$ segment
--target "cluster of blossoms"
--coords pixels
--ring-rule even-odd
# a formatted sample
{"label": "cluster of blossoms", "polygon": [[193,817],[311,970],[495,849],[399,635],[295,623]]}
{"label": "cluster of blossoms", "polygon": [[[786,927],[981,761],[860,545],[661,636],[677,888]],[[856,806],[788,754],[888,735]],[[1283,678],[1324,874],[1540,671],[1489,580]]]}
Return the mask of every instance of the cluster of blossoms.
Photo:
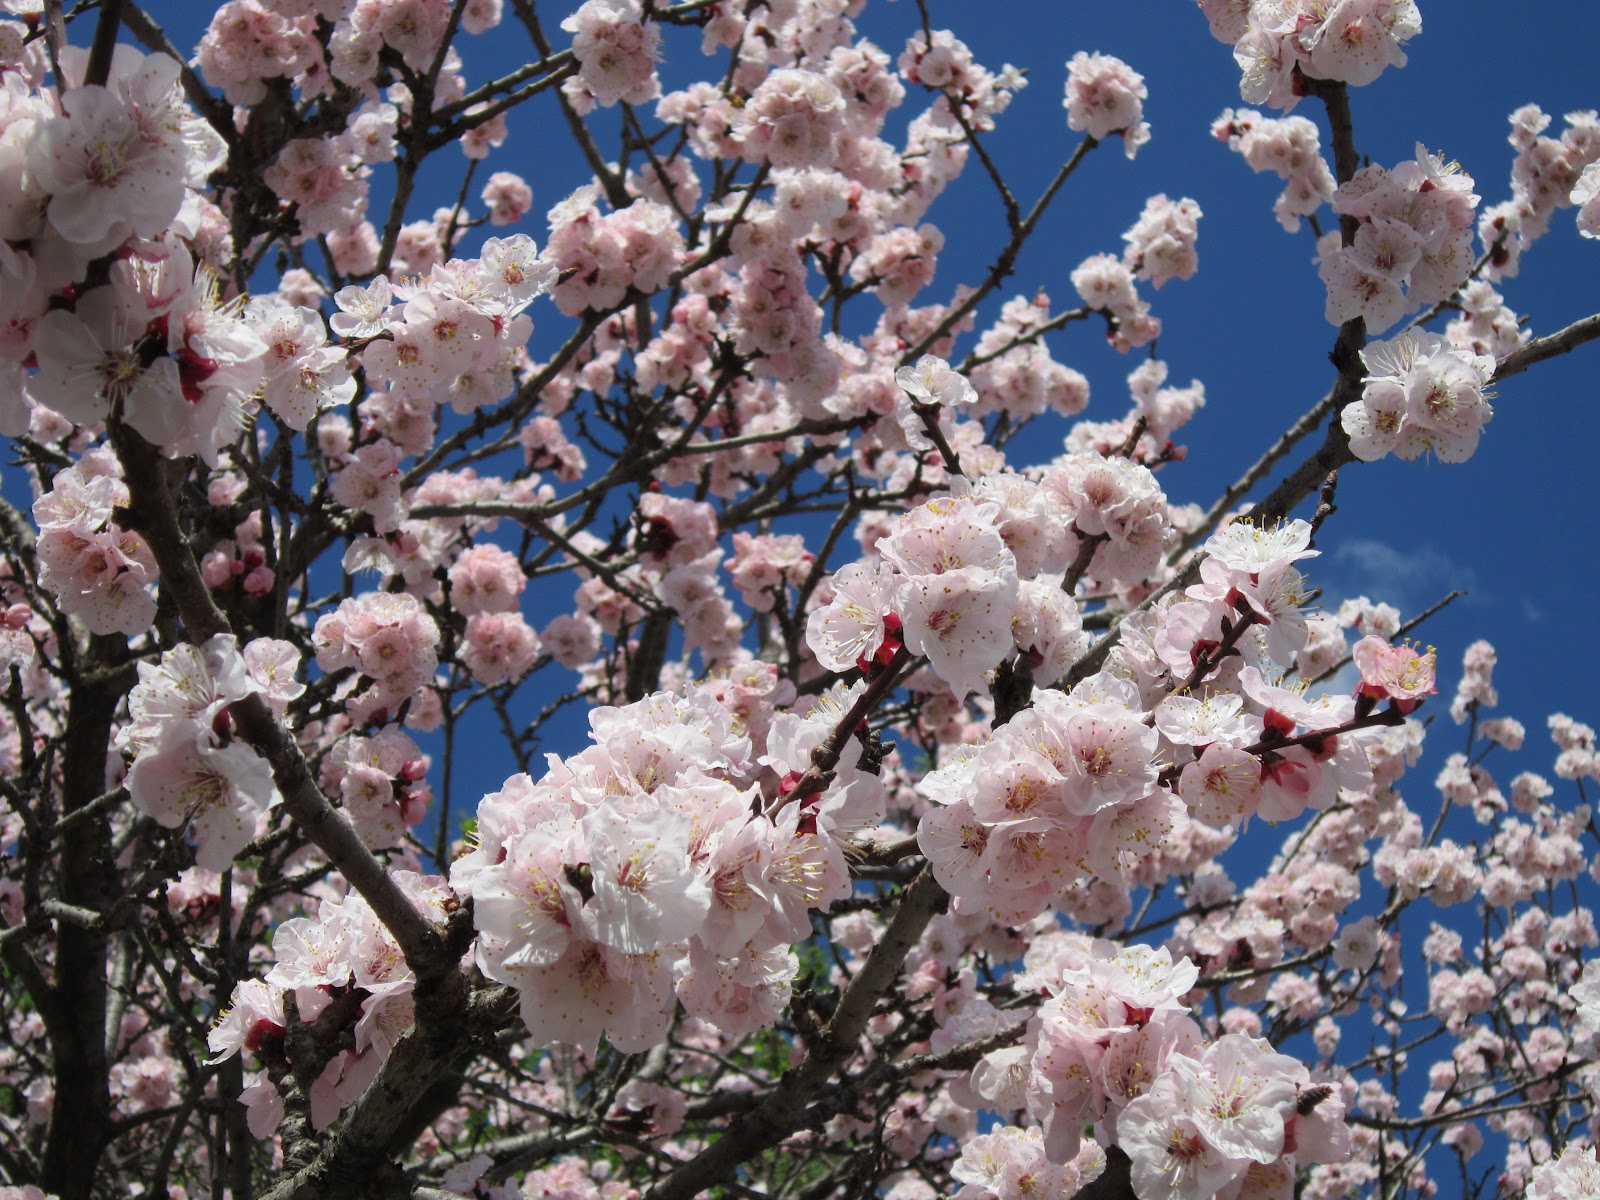
{"label": "cluster of blossoms", "polygon": [[333,473],[331,493],[340,504],[368,515],[377,534],[394,534],[404,523],[408,506],[399,466],[404,456],[423,454],[434,443],[438,406],[447,402],[456,413],[472,413],[512,392],[532,323],[523,310],[554,283],[554,273],[525,234],[487,240],[478,258],[435,263],[426,279],[397,284],[380,275],[366,286],[348,285],[332,297],[338,309],[326,324],[347,343],[342,349],[329,346],[323,319],[315,310],[263,299],[252,302],[247,312],[270,349],[265,401],[293,429],[305,428],[316,414],[355,397],[347,356],[359,348],[370,386],[358,409],[363,425],[361,444],[352,447],[349,426],[339,421],[322,421],[318,434]]}
{"label": "cluster of blossoms", "polygon": [[803,536],[797,535],[752,535],[737,531],[733,536],[734,552],[729,564],[732,580],[743,602],[756,612],[771,612],[777,604],[786,586],[802,587],[811,573],[815,556],[805,548]]}
{"label": "cluster of blossoms", "polygon": [[[314,916],[289,918],[275,929],[272,940],[273,965],[263,978],[246,980],[236,986],[227,1007],[208,1033],[213,1065],[248,1049],[265,1067],[241,1094],[253,1136],[270,1139],[286,1112],[281,1090],[289,1063],[283,1058],[287,999],[291,994],[298,1022],[315,1030],[332,1046],[340,1042],[338,1027],[345,1027],[345,1047],[329,1054],[305,1093],[312,1125],[318,1132],[328,1127],[344,1108],[364,1092],[401,1037],[413,1027],[415,977],[389,930],[362,898],[353,894],[320,897]],[[402,894],[425,917],[442,923],[459,904],[442,878],[398,869],[390,874]]]}
{"label": "cluster of blossoms", "polygon": [[1143,77],[1121,60],[1108,55],[1079,52],[1067,63],[1067,80],[1064,101],[1069,127],[1099,141],[1116,133],[1122,137],[1127,157],[1133,158],[1140,147],[1150,140],[1150,128],[1143,120],[1143,102],[1149,94]]}
{"label": "cluster of blossoms", "polygon": [[522,219],[531,209],[533,201],[533,190],[520,175],[505,171],[499,171],[492,174],[480,194],[480,198],[489,208],[488,216],[490,224],[497,226],[514,224]]}
{"label": "cluster of blossoms", "polygon": [[366,843],[376,849],[396,848],[407,828],[415,827],[423,821],[432,796],[426,777],[429,761],[410,737],[391,725],[368,737],[349,735],[338,739],[320,765],[319,782],[328,796],[338,796],[346,815]]}
{"label": "cluster of blossoms", "polygon": [[685,697],[660,692],[627,707],[595,709],[590,718],[593,746],[566,760],[554,760],[542,780],[517,775],[479,807],[475,847],[451,866],[451,887],[474,902],[477,962],[486,975],[518,989],[524,1022],[534,1040],[593,1048],[601,1032],[624,1050],[641,1051],[665,1039],[676,1003],[734,1039],[770,1023],[784,1010],[798,962],[789,947],[810,934],[809,912],[850,892],[841,840],[849,830],[876,825],[883,813],[883,786],[870,775],[846,767],[828,789],[782,804],[853,695],[835,695],[803,717],[788,711],[765,717],[764,754],[724,704],[737,691],[694,686]]}
{"label": "cluster of blossoms", "polygon": [[218,634],[200,647],[183,643],[164,654],[158,664],[139,662],[139,680],[128,696],[129,719],[117,736],[117,747],[132,757],[125,784],[134,804],[165,828],[187,827],[195,844],[195,861],[201,868],[220,872],[263,829],[266,815],[279,799],[270,766],[250,745],[233,738],[228,706],[250,695],[261,695],[279,712],[305,689],[295,678],[299,655],[290,643],[264,638],[251,641],[241,654],[233,635]]}
{"label": "cluster of blossoms", "polygon": [[[925,655],[938,679],[958,697],[984,687],[984,679],[1013,649],[1025,652],[1040,683],[1058,681],[1081,651],[1081,626],[1075,602],[1061,586],[1072,569],[1071,587],[1085,579],[1109,586],[1133,586],[1155,571],[1172,533],[1166,502],[1149,469],[1118,455],[1087,449],[1063,456],[1035,479],[1003,471],[952,481],[953,494],[921,504],[876,534],[872,560],[841,569],[832,579],[830,597],[808,619],[807,643],[822,665],[834,671],[892,655],[900,640],[914,653]],[[970,383],[930,355],[900,372],[902,432],[913,447],[927,442],[922,425],[976,399]]]}
{"label": "cluster of blossoms", "polygon": [[644,20],[638,0],[588,0],[562,22],[561,29],[574,35],[572,51],[580,70],[565,86],[566,93],[581,113],[596,105],[608,107],[619,103],[642,104],[659,96],[660,88],[654,71],[660,36],[655,22]]}
{"label": "cluster of blossoms", "polygon": [[1135,689],[1096,676],[1068,693],[1046,691],[979,748],[926,776],[920,787],[937,804],[920,820],[918,842],[939,880],[961,907],[978,906],[1006,921],[1024,920],[1063,900],[1067,893],[1095,876],[1109,881],[1119,876],[1124,853],[1136,858],[1168,837],[1184,819],[1183,806],[1171,792],[1156,789],[1158,735],[1141,721]]}
{"label": "cluster of blossoms", "polygon": [[353,718],[393,715],[405,705],[416,700],[433,681],[440,638],[439,626],[414,595],[406,593],[370,592],[342,601],[337,610],[318,619],[312,636],[319,668],[326,672],[349,670],[370,683],[348,699],[347,708]]}
{"label": "cluster of blossoms", "polygon": [[[1079,1178],[1097,1175],[1105,1147],[1119,1146],[1131,1161],[1131,1183],[1139,1200],[1186,1200],[1243,1194],[1278,1194],[1302,1163],[1337,1162],[1349,1156],[1351,1141],[1340,1090],[1314,1081],[1305,1066],[1259,1039],[1232,1032],[1209,1042],[1184,1000],[1198,980],[1198,969],[1186,957],[1174,962],[1166,950],[1140,945],[1123,946],[1059,932],[1035,940],[1014,985],[1046,994],[1021,1044],[986,1055],[970,1075],[971,1090],[999,1112],[1025,1112],[1039,1124],[1043,1138],[1019,1141],[1016,1130],[996,1143],[978,1140],[963,1149],[963,1169],[974,1174],[983,1159],[1041,1150],[1048,1163],[1072,1167]],[[983,1173],[997,1179],[1011,1173],[1000,1163]],[[1083,1135],[1092,1126],[1098,1146],[1085,1146]]]}
{"label": "cluster of blossoms", "polygon": [[1407,706],[1433,689],[1431,659],[1419,664],[1413,651],[1362,648],[1367,701],[1327,695],[1311,699],[1272,680],[1306,646],[1308,634],[1301,610],[1308,588],[1294,562],[1309,555],[1309,525],[1297,522],[1273,532],[1232,525],[1207,542],[1201,581],[1182,598],[1157,609],[1139,631],[1139,645],[1118,647],[1116,667],[1083,680],[1068,692],[1046,692],[978,747],[926,776],[920,788],[937,803],[918,828],[921,847],[956,903],[1026,918],[1051,905],[1105,903],[1105,890],[1163,869],[1153,857],[1193,820],[1218,829],[1242,830],[1256,814],[1275,822],[1331,805],[1341,788],[1363,788],[1372,779],[1366,747],[1383,732],[1365,719],[1379,698]]}
{"label": "cluster of blossoms", "polygon": [[926,224],[916,228],[901,226],[873,238],[851,265],[851,276],[858,281],[869,284],[877,297],[888,306],[904,306],[926,285],[932,280],[937,267],[937,256],[944,244],[944,234],[934,226]]}
{"label": "cluster of blossoms", "polygon": [[305,430],[317,414],[354,400],[357,388],[350,372],[346,353],[328,344],[328,327],[319,311],[304,305],[291,306],[270,297],[254,298],[245,308],[245,317],[256,336],[264,345],[262,403],[291,429]]}
{"label": "cluster of blossoms", "polygon": [[641,197],[617,212],[602,214],[599,208],[599,187],[580,188],[549,213],[550,236],[545,255],[550,270],[563,278],[552,294],[559,309],[567,315],[578,315],[586,309],[603,309],[617,306],[632,288],[644,294],[662,289],[682,256],[683,244],[676,217],[667,205]]}
{"label": "cluster of blossoms", "polygon": [[1470,176],[1419,146],[1416,159],[1387,170],[1375,165],[1365,167],[1335,190],[1332,207],[1337,214],[1356,218],[1359,225],[1352,244],[1342,245],[1336,232],[1326,234],[1319,262],[1319,273],[1328,290],[1325,314],[1336,325],[1360,317],[1371,333],[1380,333],[1420,306],[1447,301],[1467,279],[1472,268],[1472,230],[1477,199]]}
{"label": "cluster of blossoms", "polygon": [[156,613],[156,601],[149,589],[159,574],[148,544],[140,534],[119,527],[114,518],[117,508],[127,508],[130,496],[109,454],[86,454],[78,463],[57,473],[51,489],[36,500],[31,511],[38,526],[39,586],[49,592],[62,612],[80,617],[89,631],[97,634],[132,633],[148,628]]}
{"label": "cluster of blossoms", "polygon": [[461,637],[460,659],[477,682],[490,686],[521,679],[536,663],[541,647],[538,636],[520,612],[520,598],[527,582],[516,556],[501,547],[486,542],[464,548],[447,570],[450,608],[466,618]]}
{"label": "cluster of blossoms", "polygon": [[1369,635],[1360,640],[1351,651],[1351,656],[1360,674],[1361,684],[1357,690],[1358,708],[1364,700],[1368,705],[1385,700],[1394,702],[1402,713],[1412,711],[1426,696],[1436,693],[1436,652],[1431,646],[1424,654],[1409,646],[1393,646],[1381,637]]}
{"label": "cluster of blossoms", "polygon": [[1479,218],[1480,238],[1490,256],[1488,267],[1491,279],[1515,276],[1519,270],[1521,258],[1532,243],[1547,232],[1556,209],[1578,206],[1577,227],[1586,237],[1600,236],[1600,205],[1594,200],[1600,185],[1600,115],[1593,109],[1567,113],[1559,138],[1546,134],[1553,120],[1536,105],[1525,105],[1509,115],[1511,130],[1508,140],[1517,153],[1511,169],[1511,198],[1484,209]]}
{"label": "cluster of blossoms", "polygon": [[[831,601],[813,611],[808,620],[807,642],[820,664],[839,671],[879,656],[890,639],[927,658],[940,683],[960,697],[984,686],[984,676],[1015,648],[1032,655],[1040,681],[1058,680],[1081,651],[1081,623],[1075,602],[1062,591],[1060,579],[1087,538],[1102,580],[1113,579],[1120,564],[1113,527],[1131,538],[1147,539],[1137,495],[1126,492],[1115,497],[1119,510],[1099,527],[1087,504],[1074,522],[1058,500],[1081,480],[1069,480],[1070,468],[1062,468],[1055,487],[1008,474],[987,477],[956,495],[929,501],[899,519],[875,546],[879,561],[849,565],[833,576]],[[1159,548],[1163,530],[1152,531]]]}
{"label": "cluster of blossoms", "polygon": [[1352,450],[1363,461],[1374,461],[1391,452],[1408,461],[1430,452],[1446,463],[1462,463],[1475,452],[1482,428],[1494,413],[1484,394],[1497,364],[1492,356],[1457,349],[1442,336],[1417,329],[1390,341],[1369,343],[1360,353],[1368,371],[1360,400],[1345,407],[1340,417]]}
{"label": "cluster of blossoms", "polygon": [[1023,1195],[1065,1200],[1104,1175],[1105,1153],[1096,1142],[1085,1143],[1077,1156],[1066,1164],[1050,1160],[1040,1128],[1001,1125],[963,1141],[959,1160],[951,1167],[951,1177],[964,1185],[955,1194],[954,1200],[1000,1200],[1004,1197]]}
{"label": "cluster of blossoms", "polygon": [[329,324],[346,338],[371,338],[362,355],[364,366],[388,383],[388,406],[370,397],[374,418],[401,419],[385,407],[432,406],[448,402],[458,413],[470,413],[504,396],[512,387],[519,352],[533,329],[525,309],[554,284],[555,270],[526,235],[487,239],[476,259],[435,264],[424,281],[396,285],[380,277],[366,288],[350,287],[334,295],[341,312]]}
{"label": "cluster of blossoms", "polygon": [[[261,403],[294,430],[305,429],[319,412],[355,398],[346,351],[331,346],[315,293],[291,299],[290,288],[246,305],[221,301],[213,274],[192,249],[213,238],[219,215],[191,190],[220,162],[221,140],[184,105],[172,60],[118,48],[108,86],[79,88],[60,114],[19,103],[8,114],[39,145],[52,147],[48,160],[29,161],[17,196],[21,205],[7,225],[7,238],[32,244],[32,251],[7,248],[5,270],[14,283],[3,315],[30,334],[0,347],[14,373],[20,363],[38,371],[13,381],[26,406],[6,419],[18,431],[30,421],[43,432],[65,420],[90,429],[116,416],[170,456],[197,454],[211,465],[244,433]],[[555,279],[526,236],[488,242],[478,260],[435,265],[426,283],[391,288],[386,279],[340,292],[334,333],[367,341],[366,366],[391,386],[366,398],[364,411],[387,437],[366,443],[334,481],[339,498],[392,525],[399,505],[390,446],[398,423],[411,426],[410,443],[432,438],[430,407],[445,400],[467,413],[512,390],[518,353],[532,327],[521,311]],[[48,296],[81,276],[88,258],[120,245],[105,284],[73,291],[70,305],[48,304]],[[355,120],[391,127],[395,110],[385,105]],[[84,157],[92,151],[115,158],[115,172]],[[303,222],[314,209],[309,194],[297,197]]]}
{"label": "cluster of blossoms", "polygon": [[[639,499],[635,542],[641,562],[630,578],[678,617],[683,626],[686,651],[700,651],[708,664],[734,660],[742,626],[717,573],[725,552],[718,547],[719,533],[716,510],[709,504],[648,491]],[[593,577],[580,586],[579,605],[594,612],[609,632],[616,633],[624,616],[638,616],[636,600]]]}
{"label": "cluster of blossoms", "polygon": [[1597,1160],[1595,1147],[1574,1143],[1568,1144],[1559,1157],[1535,1168],[1525,1193],[1529,1200],[1555,1200],[1562,1197],[1600,1194],[1600,1164]]}
{"label": "cluster of blossoms", "polygon": [[1504,303],[1504,298],[1489,282],[1480,279],[1466,283],[1457,294],[1458,314],[1446,326],[1445,336],[1451,345],[1474,354],[1503,357],[1528,342],[1533,334],[1520,324],[1516,313]]}
{"label": "cluster of blossoms", "polygon": [[1107,253],[1090,256],[1071,272],[1070,280],[1087,308],[1105,315],[1108,325],[1108,341],[1116,349],[1123,352],[1151,343],[1161,332],[1161,321],[1151,314],[1151,305],[1137,294],[1134,268],[1126,261],[1136,253],[1130,239],[1129,251],[1122,257]]}
{"label": "cluster of blossoms", "polygon": [[1042,337],[1028,340],[1049,318],[1050,297],[1042,292],[1031,298],[1017,296],[1005,304],[996,323],[981,334],[974,352],[983,361],[969,375],[978,397],[970,411],[975,418],[1002,411],[1019,420],[1051,411],[1065,417],[1075,417],[1088,405],[1089,383],[1082,373],[1054,359]]}
{"label": "cluster of blossoms", "polygon": [[[367,96],[365,103],[340,108],[340,128],[285,140],[262,173],[262,182],[275,194],[303,237],[323,235],[338,270],[349,275],[370,274],[377,266],[379,235],[365,216],[371,167],[395,159],[397,129],[409,119],[413,96],[404,84],[391,84],[383,101],[376,83],[396,56],[413,72],[428,73],[451,20],[451,6],[435,0],[382,3],[375,0],[332,0],[286,5],[254,0],[232,0],[218,8],[197,49],[195,64],[208,85],[220,88],[228,101],[243,108],[261,104],[272,80],[287,79],[306,101],[327,100],[345,87]],[[484,115],[479,104],[467,107],[458,143],[469,158],[482,158],[506,137],[504,114]],[[434,100],[445,104],[465,95],[460,56],[452,49],[437,63],[431,89]],[[500,23],[500,0],[474,0],[462,7],[460,29],[480,34]],[[402,231],[402,240],[437,241],[421,222]],[[321,31],[332,26],[325,43]],[[407,256],[397,247],[396,260]]]}
{"label": "cluster of blossoms", "polygon": [[1333,198],[1337,183],[1321,152],[1319,131],[1313,122],[1303,117],[1270,118],[1255,110],[1229,108],[1212,125],[1212,134],[1242,156],[1254,172],[1272,171],[1285,181],[1285,188],[1273,206],[1279,222],[1289,233],[1298,230],[1302,218],[1313,215],[1320,206]]}
{"label": "cluster of blossoms", "polygon": [[[397,54],[413,72],[426,71],[433,60],[450,19],[450,5],[439,0],[406,0],[400,3],[383,3],[378,0],[309,0],[293,3],[274,3],[267,0],[230,0],[217,8],[196,52],[196,63],[208,84],[221,88],[231,104],[248,106],[262,102],[268,81],[286,77],[307,99],[325,93],[334,82],[357,90],[372,86],[380,74],[385,48]],[[462,8],[461,29],[478,35],[498,25],[502,7],[498,0],[470,0]],[[316,25],[319,20],[332,24],[325,44]]]}
{"label": "cluster of blossoms", "polygon": [[1185,198],[1174,202],[1162,193],[1148,199],[1140,219],[1123,236],[1128,245],[1123,256],[1124,263],[1138,279],[1148,280],[1158,289],[1171,279],[1190,279],[1198,269],[1196,245],[1201,210],[1195,200]]}
{"label": "cluster of blossoms", "polygon": [[[202,578],[210,589],[223,593],[235,588],[252,597],[262,597],[271,593],[277,582],[277,573],[267,562],[267,552],[262,542],[263,522],[260,512],[251,512],[233,527],[233,536],[220,538],[201,555],[199,566]],[[247,489],[248,481],[241,473],[220,470],[208,481],[207,498],[214,507],[222,507],[238,499]]]}
{"label": "cluster of blossoms", "polygon": [[[356,116],[347,132],[335,138],[299,138],[289,141],[262,175],[262,182],[274,192],[285,205],[292,205],[299,232],[306,238],[344,232],[352,214],[366,210],[370,163],[394,158],[393,136],[397,113],[392,105],[383,105],[387,112],[376,116],[377,127],[366,137]],[[348,268],[373,265],[360,259],[351,245],[340,258]]]}
{"label": "cluster of blossoms", "polygon": [[1241,97],[1249,103],[1289,110],[1305,92],[1296,82],[1296,75],[1357,85],[1371,84],[1388,66],[1405,66],[1404,44],[1422,31],[1421,15],[1414,0],[1198,0],[1216,39],[1234,47],[1234,56],[1241,69]]}
{"label": "cluster of blossoms", "polygon": [[846,126],[845,100],[838,86],[824,74],[798,69],[779,69],[770,73],[736,111],[730,132],[745,160],[780,168],[827,167],[835,160],[837,140]]}

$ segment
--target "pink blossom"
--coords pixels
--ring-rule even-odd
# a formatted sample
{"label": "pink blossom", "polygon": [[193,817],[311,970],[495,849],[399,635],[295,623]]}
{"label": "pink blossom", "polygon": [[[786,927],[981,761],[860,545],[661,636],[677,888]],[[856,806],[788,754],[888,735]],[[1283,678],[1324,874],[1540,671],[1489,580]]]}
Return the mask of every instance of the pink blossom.
{"label": "pink blossom", "polygon": [[1407,0],[1335,0],[1321,21],[1296,32],[1297,42],[1307,57],[1310,75],[1360,86],[1374,81],[1387,66],[1404,66],[1408,60],[1400,46],[1421,31],[1421,18],[1415,4]]}
{"label": "pink blossom", "polygon": [[234,702],[263,689],[247,672],[247,660],[238,653],[236,638],[230,634],[218,634],[200,646],[182,642],[162,655],[158,663],[142,662],[137,665],[139,681],[128,695],[129,722],[118,733],[117,746],[138,756],[158,745],[176,730],[186,730],[191,737],[210,745],[226,722],[226,709]]}
{"label": "pink blossom", "polygon": [[1570,193],[1569,202],[1579,207],[1576,219],[1578,230],[1584,236],[1590,238],[1600,238],[1600,160],[1587,165]]}
{"label": "pink blossom", "polygon": [[197,745],[193,730],[174,725],[156,746],[140,755],[129,771],[128,793],[138,807],[168,829],[188,824],[196,845],[196,863],[205,869],[224,870],[256,834],[261,816],[279,800],[269,765],[249,747],[238,743],[212,748]]}
{"label": "pink blossom", "polygon": [[1402,712],[1410,712],[1428,695],[1436,693],[1435,679],[1436,667],[1435,655],[1431,646],[1424,655],[1411,646],[1392,646],[1380,638],[1368,636],[1356,643],[1351,653],[1361,676],[1361,694],[1374,699],[1391,699]]}
{"label": "pink blossom", "polygon": [[1195,1200],[1215,1196],[1246,1170],[1248,1159],[1229,1156],[1207,1139],[1200,1126],[1194,1100],[1187,1093],[1186,1083],[1173,1072],[1161,1076],[1146,1094],[1130,1102],[1118,1119],[1119,1143],[1132,1161],[1131,1173],[1134,1190],[1144,1200]]}
{"label": "pink blossom", "polygon": [[1414,331],[1395,341],[1370,343],[1362,353],[1370,371],[1361,401],[1346,407],[1342,416],[1354,453],[1370,462],[1392,451],[1409,460],[1431,449],[1444,462],[1462,462],[1475,451],[1482,427],[1493,414],[1483,392],[1496,364],[1491,356],[1467,354],[1447,346],[1441,336]]}
{"label": "pink blossom", "polygon": [[517,223],[530,210],[533,202],[533,191],[520,176],[510,172],[500,171],[492,174],[481,191],[480,198],[489,208],[490,223],[495,226]]}
{"label": "pink blossom", "polygon": [[1192,815],[1197,819],[1217,828],[1232,826],[1242,832],[1256,810],[1261,784],[1261,765],[1254,756],[1226,744],[1207,745],[1195,761],[1185,766],[1180,777],[1179,790]]}
{"label": "pink blossom", "polygon": [[[171,129],[151,124],[118,92],[105,87],[85,86],[73,88],[62,97],[62,116],[42,123],[30,147],[29,166],[41,190],[51,195],[45,212],[52,227],[69,241],[105,250],[131,233],[151,238],[162,233],[177,214],[186,186],[185,144],[171,136]],[[178,65],[162,54],[141,59],[143,76],[133,86],[162,98],[176,85]]]}
{"label": "pink blossom", "polygon": [[271,1138],[284,1117],[286,1109],[282,1096],[266,1073],[262,1072],[255,1076],[239,1093],[240,1102],[245,1106],[247,1113],[247,1124],[252,1136],[260,1140]]}
{"label": "pink blossom", "polygon": [[187,406],[183,400],[177,362],[162,354],[146,364],[137,344],[145,332],[145,322],[113,287],[102,287],[85,294],[71,311],[58,308],[38,320],[33,340],[41,371],[38,387],[50,397],[52,407],[81,425],[92,425],[108,419],[114,407],[148,440],[160,446],[176,438]]}
{"label": "pink blossom", "polygon": [[960,567],[935,575],[915,576],[901,583],[895,594],[894,608],[904,622],[903,637],[911,652],[927,655],[935,672],[959,695],[984,688],[983,674],[997,666],[1011,646],[1011,603],[1016,584],[981,568]]}
{"label": "pink blossom", "polygon": [[821,664],[830,670],[845,671],[862,661],[872,659],[884,644],[886,619],[891,613],[894,578],[892,570],[886,566],[851,563],[840,569],[832,578],[833,598],[828,604],[814,608],[808,618],[806,634],[807,643]]}
{"label": "pink blossom", "polygon": [[480,613],[468,618],[461,655],[463,662],[478,682],[489,685],[519,680],[532,668],[540,650],[539,639],[520,614],[515,612],[506,614]]}
{"label": "pink blossom", "polygon": [[1143,101],[1149,96],[1143,77],[1122,61],[1111,56],[1080,51],[1066,64],[1068,73],[1064,106],[1067,110],[1069,128],[1086,132],[1089,137],[1101,140],[1114,133],[1122,135],[1127,156],[1131,159],[1150,136],[1149,126],[1143,122]]}
{"label": "pink blossom", "polygon": [[660,93],[654,65],[660,35],[655,22],[643,20],[638,0],[587,0],[575,13],[564,20],[560,28],[575,35],[572,52],[579,62],[581,83],[597,103],[609,107],[621,100],[633,104],[643,104]]}
{"label": "pink blossom", "polygon": [[243,1049],[258,1051],[266,1040],[282,1036],[285,1031],[283,991],[259,980],[246,980],[236,985],[227,1007],[210,1030],[206,1041],[214,1056],[210,1061],[214,1064],[226,1060]]}

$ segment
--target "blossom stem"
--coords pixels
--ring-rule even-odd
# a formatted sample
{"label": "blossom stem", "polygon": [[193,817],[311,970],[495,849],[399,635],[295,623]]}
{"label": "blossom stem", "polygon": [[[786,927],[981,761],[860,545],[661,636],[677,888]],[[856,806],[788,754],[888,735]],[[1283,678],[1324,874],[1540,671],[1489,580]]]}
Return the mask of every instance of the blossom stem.
{"label": "blossom stem", "polygon": [[844,748],[854,736],[856,729],[899,682],[903,671],[912,656],[905,647],[901,645],[890,662],[876,673],[852,706],[840,719],[827,739],[812,752],[810,765],[790,791],[779,796],[767,814],[772,817],[788,803],[801,803],[809,797],[824,790],[833,777],[833,773]]}

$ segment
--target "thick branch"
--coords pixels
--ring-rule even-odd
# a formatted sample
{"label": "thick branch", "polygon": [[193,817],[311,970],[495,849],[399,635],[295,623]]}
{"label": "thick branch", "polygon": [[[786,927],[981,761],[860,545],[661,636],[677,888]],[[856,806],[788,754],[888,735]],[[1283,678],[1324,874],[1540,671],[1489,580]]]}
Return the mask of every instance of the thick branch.
{"label": "thick branch", "polygon": [[1183,536],[1171,558],[1179,558],[1208,537],[1226,513],[1240,500],[1296,445],[1317,429],[1332,409],[1333,393],[1329,392],[1305,413],[1237,480],[1228,486],[1194,529]]}
{"label": "thick branch", "polygon": [[431,1037],[417,1027],[402,1037],[372,1083],[333,1133],[327,1135],[315,1160],[263,1195],[262,1200],[349,1200],[355,1196],[409,1195],[409,1183],[393,1161],[393,1155],[418,1133],[410,1125],[411,1113],[430,1087],[461,1061],[476,1040],[486,1037],[506,1021],[515,1008],[515,993],[509,988],[494,988],[475,997],[465,1009],[464,1018]]}
{"label": "thick branch", "polygon": [[801,1124],[808,1102],[856,1049],[857,1041],[876,1004],[893,983],[910,948],[915,945],[931,918],[943,909],[948,896],[925,868],[907,889],[887,929],[845,991],[833,1015],[799,1066],[788,1072],[762,1104],[750,1113],[735,1120],[727,1133],[648,1192],[647,1200],[689,1200],[730,1178],[739,1165],[782,1141]]}
{"label": "thick branch", "polygon": [[[59,920],[56,937],[54,1004],[43,1013],[48,1022],[53,1010],[61,1018],[49,1023],[55,1089],[41,1179],[42,1188],[67,1200],[81,1200],[90,1196],[110,1133],[111,1104],[105,1042],[108,938],[104,925],[95,921]],[[103,789],[112,722],[123,688],[82,686],[71,689],[61,762],[63,811],[68,818],[97,798]],[[60,861],[60,895],[64,906],[93,917],[105,911],[115,898],[117,875],[107,815],[74,823],[63,832]],[[112,645],[107,639],[93,639],[88,652],[103,660]]]}

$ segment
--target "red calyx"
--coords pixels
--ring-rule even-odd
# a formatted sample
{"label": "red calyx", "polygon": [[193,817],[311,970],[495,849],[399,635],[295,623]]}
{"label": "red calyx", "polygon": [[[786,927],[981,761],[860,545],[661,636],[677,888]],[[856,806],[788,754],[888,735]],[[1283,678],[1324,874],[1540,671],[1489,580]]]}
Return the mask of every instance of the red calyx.
{"label": "red calyx", "polygon": [[1279,738],[1286,738],[1292,735],[1295,725],[1293,719],[1275,709],[1269,708],[1263,716],[1264,727],[1264,734],[1269,734]]}
{"label": "red calyx", "polygon": [[180,384],[185,399],[192,403],[198,403],[202,396],[200,385],[216,373],[220,365],[216,359],[204,357],[185,347],[175,357],[179,367]]}
{"label": "red calyx", "polygon": [[670,522],[662,517],[652,517],[647,521],[640,540],[640,551],[646,554],[661,556],[668,554],[672,548],[680,540]]}
{"label": "red calyx", "polygon": [[255,1021],[245,1035],[244,1047],[253,1052],[259,1052],[265,1042],[280,1040],[286,1033],[285,1027],[264,1018]]}
{"label": "red calyx", "polygon": [[903,641],[900,635],[903,629],[902,620],[892,612],[883,617],[884,631],[884,639],[871,657],[862,656],[857,659],[856,666],[865,673],[871,674],[875,669],[888,666],[903,645]]}

